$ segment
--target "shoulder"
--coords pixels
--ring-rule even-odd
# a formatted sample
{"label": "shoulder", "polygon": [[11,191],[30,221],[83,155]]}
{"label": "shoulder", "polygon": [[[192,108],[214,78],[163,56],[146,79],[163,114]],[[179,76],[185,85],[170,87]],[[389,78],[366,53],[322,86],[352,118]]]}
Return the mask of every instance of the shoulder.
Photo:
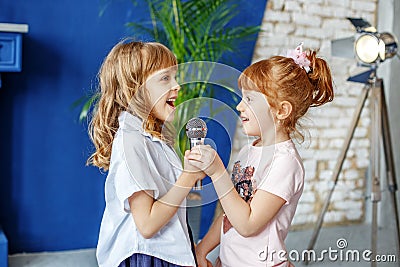
{"label": "shoulder", "polygon": [[124,163],[127,165],[135,164],[135,165],[139,162],[147,162],[152,159],[158,150],[156,146],[152,140],[151,135],[138,128],[140,124],[133,125],[132,122],[128,122],[124,121],[126,122],[121,123],[114,138],[112,146],[111,161],[111,165],[120,165],[120,163]]}
{"label": "shoulder", "polygon": [[276,145],[273,162],[276,163],[285,164],[288,168],[292,167],[293,168],[299,168],[303,170],[304,169],[303,164],[303,162],[293,141],[289,140],[284,142],[283,142]]}
{"label": "shoulder", "polygon": [[114,143],[116,143],[117,147],[129,150],[136,150],[140,151],[140,150],[144,151],[146,147],[151,146],[151,144],[156,142],[155,138],[144,130],[142,125],[142,121],[138,116],[133,115],[126,111],[122,111],[118,119],[119,123],[119,127],[117,132],[115,136]]}

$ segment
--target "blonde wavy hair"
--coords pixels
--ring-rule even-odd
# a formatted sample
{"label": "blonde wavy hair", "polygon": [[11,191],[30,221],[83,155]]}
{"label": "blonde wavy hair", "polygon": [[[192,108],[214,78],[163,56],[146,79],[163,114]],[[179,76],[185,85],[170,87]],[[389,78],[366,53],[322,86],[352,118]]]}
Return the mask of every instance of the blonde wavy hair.
{"label": "blonde wavy hair", "polygon": [[304,135],[298,130],[302,126],[297,122],[308,111],[309,107],[314,107],[322,105],[333,100],[334,94],[331,74],[329,66],[325,60],[316,56],[316,51],[307,50],[306,55],[310,62],[310,70],[308,73],[291,58],[282,56],[274,56],[270,58],[256,62],[245,69],[239,78],[238,82],[239,88],[258,91],[265,95],[270,106],[276,109],[278,105],[281,101],[287,101],[291,103],[292,107],[292,111],[288,118],[282,121],[281,124],[287,133],[291,134],[300,141],[304,141]]}
{"label": "blonde wavy hair", "polygon": [[150,134],[171,143],[173,139],[163,130],[164,122],[158,119],[152,115],[148,92],[143,87],[146,80],[152,73],[170,67],[176,66],[177,62],[176,58],[170,50],[162,44],[153,42],[140,42],[128,40],[124,40],[113,47],[103,62],[98,74],[100,97],[94,110],[92,119],[89,125],[89,135],[95,147],[95,151],[88,159],[87,164],[96,166],[104,170],[108,170],[110,163],[112,144],[115,134],[119,126],[118,117],[122,111],[127,111],[139,117],[143,122],[143,129]]}

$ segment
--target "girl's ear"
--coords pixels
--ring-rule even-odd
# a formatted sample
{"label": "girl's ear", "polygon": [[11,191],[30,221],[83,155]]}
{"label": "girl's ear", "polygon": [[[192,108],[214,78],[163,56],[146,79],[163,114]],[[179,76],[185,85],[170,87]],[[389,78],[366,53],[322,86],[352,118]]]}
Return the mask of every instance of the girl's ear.
{"label": "girl's ear", "polygon": [[276,115],[277,119],[282,120],[286,119],[291,113],[292,111],[292,106],[290,102],[286,101],[282,101],[279,105]]}

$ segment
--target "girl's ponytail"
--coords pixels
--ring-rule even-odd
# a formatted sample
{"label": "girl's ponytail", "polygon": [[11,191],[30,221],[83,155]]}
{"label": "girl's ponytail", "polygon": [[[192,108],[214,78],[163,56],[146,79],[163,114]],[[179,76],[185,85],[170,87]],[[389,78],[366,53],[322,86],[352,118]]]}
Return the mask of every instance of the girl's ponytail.
{"label": "girl's ponytail", "polygon": [[309,79],[314,88],[313,94],[313,98],[312,102],[310,106],[313,107],[320,106],[324,104],[333,100],[334,95],[332,81],[331,73],[326,61],[320,58],[316,57],[316,51],[311,51],[307,57],[310,61],[310,66],[311,68],[308,74]]}

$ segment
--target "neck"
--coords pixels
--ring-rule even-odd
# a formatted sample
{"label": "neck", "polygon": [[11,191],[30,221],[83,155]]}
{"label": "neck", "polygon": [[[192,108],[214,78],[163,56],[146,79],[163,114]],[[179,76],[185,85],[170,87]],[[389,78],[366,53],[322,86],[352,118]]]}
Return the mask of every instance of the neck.
{"label": "neck", "polygon": [[262,136],[255,142],[254,143],[255,146],[267,146],[275,144],[289,140],[290,138],[289,134],[281,132],[278,132],[274,135],[276,136],[272,136],[264,135]]}

